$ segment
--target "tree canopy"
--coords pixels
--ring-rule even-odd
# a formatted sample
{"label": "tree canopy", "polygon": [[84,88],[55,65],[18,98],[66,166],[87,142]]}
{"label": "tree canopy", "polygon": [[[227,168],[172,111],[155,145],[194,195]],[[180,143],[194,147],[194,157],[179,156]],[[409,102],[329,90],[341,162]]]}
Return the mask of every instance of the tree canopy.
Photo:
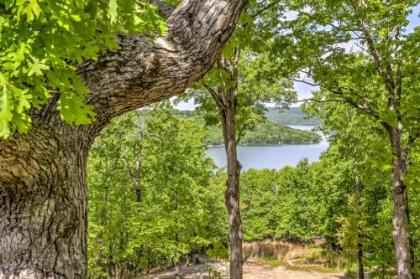
{"label": "tree canopy", "polygon": [[87,60],[94,60],[106,51],[118,50],[117,33],[137,33],[162,34],[166,29],[166,25],[157,12],[157,8],[147,1],[123,0],[101,1],[40,1],[36,0],[20,1],[0,1],[0,137],[4,138],[15,132],[23,132],[28,130],[31,122],[30,110],[39,110],[53,98],[57,103],[57,107],[64,121],[74,124],[88,124],[95,118],[94,105],[84,102],[89,90],[77,72],[78,66]]}

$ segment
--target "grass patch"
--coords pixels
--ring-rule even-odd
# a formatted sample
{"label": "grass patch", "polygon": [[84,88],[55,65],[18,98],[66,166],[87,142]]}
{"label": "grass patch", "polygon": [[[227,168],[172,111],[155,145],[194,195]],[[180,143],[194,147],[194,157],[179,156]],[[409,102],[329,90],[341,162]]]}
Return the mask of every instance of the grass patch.
{"label": "grass patch", "polygon": [[283,265],[289,270],[302,271],[312,272],[329,273],[340,273],[345,272],[344,270],[333,267],[328,267],[320,265],[299,264],[294,265],[292,265],[287,263]]}
{"label": "grass patch", "polygon": [[256,263],[267,265],[273,268],[280,266],[283,266],[290,270],[314,272],[329,273],[346,273],[349,269],[343,255],[321,248],[312,246],[308,246],[304,248],[301,247],[290,250],[283,258],[261,257],[257,257],[253,259]]}
{"label": "grass patch", "polygon": [[268,257],[257,257],[259,258],[255,258],[254,261],[255,262],[259,264],[267,265],[273,268],[284,265],[284,264],[282,260]]}
{"label": "grass patch", "polygon": [[298,254],[294,257],[288,259],[287,263],[291,267],[297,267],[301,269],[306,269],[311,271],[324,272],[345,272],[348,268],[347,263],[344,258],[342,254],[329,250],[324,249],[319,247],[308,246],[303,253]]}

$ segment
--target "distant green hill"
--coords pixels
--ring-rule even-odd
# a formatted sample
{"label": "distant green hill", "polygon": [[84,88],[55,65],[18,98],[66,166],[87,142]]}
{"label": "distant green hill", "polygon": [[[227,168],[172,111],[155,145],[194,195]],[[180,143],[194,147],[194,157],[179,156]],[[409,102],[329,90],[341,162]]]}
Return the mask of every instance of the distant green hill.
{"label": "distant green hill", "polygon": [[[294,129],[281,124],[277,124],[267,121],[258,124],[253,130],[246,132],[240,140],[239,144],[252,145],[263,145],[286,144],[308,144],[317,143],[322,139],[316,132]],[[207,144],[212,145],[218,145],[223,143],[222,133],[219,127],[209,127],[210,131]]]}
{"label": "distant green hill", "polygon": [[288,125],[317,125],[321,122],[316,118],[311,118],[298,107],[291,107],[288,109],[281,110],[273,108],[267,108],[265,115],[269,121],[279,124]]}
{"label": "distant green hill", "polygon": [[[245,133],[242,139],[240,139],[240,144],[253,145],[280,144],[308,144],[320,142],[321,138],[317,133],[313,132],[290,128],[282,124],[274,123],[275,120],[267,121],[260,123],[252,130]],[[211,126],[209,129],[209,135],[207,140],[207,144],[212,145],[218,145],[223,143],[222,132],[219,127]],[[311,125],[305,123],[312,123],[310,122],[303,122],[305,114],[299,110],[293,110],[293,112],[287,115],[301,115],[301,122],[294,121],[292,125]],[[185,117],[197,117],[194,111],[178,111],[177,113]],[[270,115],[277,118],[278,111],[272,110]],[[298,117],[294,118],[298,120]],[[204,122],[204,120],[200,120]]]}

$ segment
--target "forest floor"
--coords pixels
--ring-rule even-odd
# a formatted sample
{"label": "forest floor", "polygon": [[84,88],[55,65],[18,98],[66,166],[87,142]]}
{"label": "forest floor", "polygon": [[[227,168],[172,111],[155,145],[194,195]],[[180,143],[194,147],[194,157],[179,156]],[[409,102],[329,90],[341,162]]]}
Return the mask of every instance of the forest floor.
{"label": "forest floor", "polygon": [[[273,267],[269,265],[256,262],[247,262],[244,264],[243,271],[244,279],[342,279],[347,278],[341,273],[326,273],[307,271],[289,269],[283,266]],[[173,270],[146,276],[141,278],[152,279],[197,279],[214,278],[221,279],[227,278],[227,274],[228,264],[220,262],[216,262],[214,263],[204,264],[185,267],[181,267]],[[209,277],[209,270],[215,271],[222,276],[220,277]]]}

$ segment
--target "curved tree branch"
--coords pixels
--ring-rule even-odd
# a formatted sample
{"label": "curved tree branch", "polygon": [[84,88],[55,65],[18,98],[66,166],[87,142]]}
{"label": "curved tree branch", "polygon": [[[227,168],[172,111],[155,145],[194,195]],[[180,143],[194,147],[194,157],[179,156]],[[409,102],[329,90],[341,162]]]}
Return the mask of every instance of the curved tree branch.
{"label": "curved tree branch", "polygon": [[121,48],[116,52],[106,54],[98,60],[85,63],[79,70],[91,92],[88,102],[96,106],[97,122],[93,126],[102,126],[113,117],[122,113],[181,93],[190,85],[204,76],[219,56],[224,44],[232,33],[239,17],[247,1],[243,0],[184,0],[173,12],[167,21],[168,25],[168,31],[166,35],[158,38],[154,41],[143,35],[138,36],[120,35],[118,39]]}

